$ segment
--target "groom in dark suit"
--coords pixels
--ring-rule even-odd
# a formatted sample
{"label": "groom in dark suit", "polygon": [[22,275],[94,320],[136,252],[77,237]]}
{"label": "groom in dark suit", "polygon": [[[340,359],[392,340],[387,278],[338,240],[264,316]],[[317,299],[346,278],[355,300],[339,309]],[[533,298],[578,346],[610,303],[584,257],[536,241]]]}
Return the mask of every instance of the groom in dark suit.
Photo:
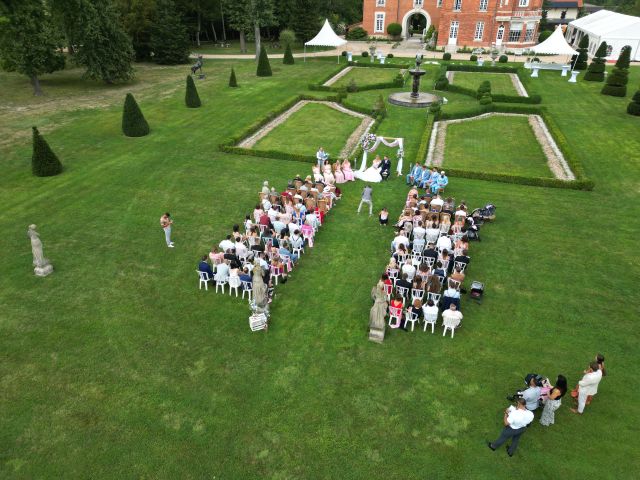
{"label": "groom in dark suit", "polygon": [[391,162],[387,156],[385,156],[381,164],[381,169],[380,173],[382,177],[383,180],[387,180],[390,175],[391,166]]}

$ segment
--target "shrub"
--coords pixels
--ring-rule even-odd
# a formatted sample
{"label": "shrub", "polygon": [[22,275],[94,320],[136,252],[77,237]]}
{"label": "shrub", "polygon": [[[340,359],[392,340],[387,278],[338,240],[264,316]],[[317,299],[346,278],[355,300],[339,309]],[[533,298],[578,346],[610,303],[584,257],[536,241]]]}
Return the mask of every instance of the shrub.
{"label": "shrub", "polygon": [[357,27],[350,30],[349,31],[346,35],[346,39],[349,40],[359,40],[366,39],[368,36],[368,32],[364,29],[361,27]]}
{"label": "shrub", "polygon": [[293,65],[295,63],[290,44],[288,43],[287,43],[283,59],[283,64],[289,65]]}
{"label": "shrub", "polygon": [[470,57],[470,61],[475,62],[478,60],[478,59],[477,55],[471,55]]}
{"label": "shrub", "polygon": [[587,69],[588,53],[589,42],[589,38],[586,34],[579,42],[578,51],[578,55],[573,66],[574,69],[582,71]]}
{"label": "shrub", "polygon": [[382,95],[379,95],[379,96],[374,104],[373,109],[373,117],[375,117],[380,116],[378,115],[386,116],[387,111],[386,110],[386,105],[384,99]]}
{"label": "shrub", "polygon": [[586,74],[585,72],[584,80],[589,81],[595,81],[600,82],[604,80],[605,61],[607,46],[606,42],[602,42],[599,47],[596,53],[594,58],[588,68]]}
{"label": "shrub", "polygon": [[540,32],[538,39],[538,43],[541,43],[552,35],[552,31],[545,30],[545,31]]}
{"label": "shrub", "polygon": [[436,102],[431,103],[429,107],[429,112],[431,112],[435,116],[439,113],[441,109],[441,105],[439,101],[434,101]]}
{"label": "shrub", "polygon": [[387,58],[392,59],[390,58],[394,58],[394,54],[393,53],[389,53],[387,56]]}
{"label": "shrub", "polygon": [[369,52],[367,51],[363,51],[361,54],[361,56],[366,58],[367,57],[369,56]]}
{"label": "shrub", "polygon": [[296,39],[296,36],[294,31],[290,29],[285,29],[280,32],[279,36],[279,40],[281,44],[289,45],[295,43]]}
{"label": "shrub", "polygon": [[256,75],[259,77],[267,77],[272,76],[272,72],[266,50],[264,46],[261,46],[258,63]]}
{"label": "shrub", "polygon": [[185,102],[186,106],[190,108],[197,108],[201,106],[201,101],[198,94],[195,84],[191,75],[187,75],[186,85]]}
{"label": "shrub", "polygon": [[619,57],[611,73],[607,78],[606,84],[603,87],[601,93],[606,95],[623,97],[626,96],[626,86],[628,82],[628,72],[630,61],[630,57],[631,47],[624,47],[621,52]]}
{"label": "shrub", "polygon": [[146,136],[150,131],[149,126],[131,92],[126,95],[123,112],[122,123],[122,129],[125,136],[132,137],[139,137]]}
{"label": "shrub", "polygon": [[476,98],[479,99],[486,95],[490,95],[491,93],[491,86],[489,81],[485,80],[480,85],[477,90],[476,94]]}
{"label": "shrub", "polygon": [[44,138],[39,133],[38,129],[34,126],[32,129],[32,141],[33,145],[32,158],[32,171],[33,175],[41,177],[54,176],[62,172],[63,168],[61,163]]}
{"label": "shrub", "polygon": [[486,94],[481,97],[480,96],[479,103],[481,105],[490,105],[492,102],[492,98],[490,94]]}
{"label": "shrub", "polygon": [[507,63],[508,61],[508,56],[506,55],[501,55],[498,60],[499,63]]}
{"label": "shrub", "polygon": [[640,116],[640,89],[633,95],[632,100],[629,104],[627,108],[627,113],[632,114],[630,115]]}
{"label": "shrub", "polygon": [[443,57],[443,60],[447,61],[451,60],[451,54],[447,52],[448,53],[444,53],[442,59]]}
{"label": "shrub", "polygon": [[390,36],[395,37],[397,37],[401,35],[402,31],[402,26],[398,23],[390,23],[387,27],[387,32]]}
{"label": "shrub", "polygon": [[234,87],[232,88],[238,87],[238,85],[236,76],[233,66],[232,68],[229,80],[229,87]]}
{"label": "shrub", "polygon": [[446,73],[441,73],[437,80],[436,81],[434,87],[434,89],[439,90],[445,90],[449,87],[449,82],[447,78]]}
{"label": "shrub", "polygon": [[356,83],[354,79],[352,79],[349,83],[346,89],[348,93],[353,93],[358,91],[358,88]]}

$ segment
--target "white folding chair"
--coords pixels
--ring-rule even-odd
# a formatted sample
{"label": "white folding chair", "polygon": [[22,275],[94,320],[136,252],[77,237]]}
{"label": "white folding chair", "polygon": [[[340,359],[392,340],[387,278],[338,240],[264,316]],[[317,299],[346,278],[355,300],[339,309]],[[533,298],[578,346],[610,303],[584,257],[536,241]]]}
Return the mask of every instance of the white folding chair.
{"label": "white folding chair", "polygon": [[417,299],[421,301],[422,301],[425,292],[424,289],[420,289],[412,288],[411,293],[412,299],[412,303]]}
{"label": "white folding chair", "polygon": [[218,293],[218,288],[221,287],[223,295],[225,292],[225,285],[227,284],[227,280],[225,279],[223,280],[216,280],[216,288],[215,292]]}
{"label": "white folding chair", "polygon": [[[389,306],[389,324],[390,328],[395,329],[399,328],[401,323],[402,313],[402,308],[397,308]],[[392,323],[393,320],[393,325]]]}
{"label": "white folding chair", "polygon": [[461,286],[459,281],[455,280],[454,280],[450,278],[448,281],[450,287],[454,288],[459,291]]}
{"label": "white folding chair", "polygon": [[405,315],[405,321],[407,322],[411,322],[411,330],[413,333],[415,324],[417,321],[418,323],[419,317],[417,313],[415,313],[407,311]]}
{"label": "white folding chair", "polygon": [[423,262],[428,265],[429,268],[431,269],[435,263],[435,258],[433,257],[429,257],[423,256]]}
{"label": "white folding chair", "polygon": [[441,295],[440,293],[435,293],[429,292],[427,296],[427,301],[432,300],[434,303],[434,305],[438,306],[440,301]]}
{"label": "white folding chair", "polygon": [[455,329],[459,326],[460,322],[459,321],[455,322],[449,322],[445,320],[443,322],[443,336],[445,336],[447,332],[448,328],[451,332],[451,338],[453,338]]}
{"label": "white folding chair", "polygon": [[396,290],[399,296],[400,295],[402,297],[403,305],[405,305],[406,297],[408,296],[409,292],[409,288],[405,287],[400,287],[396,286]]}
{"label": "white folding chair", "polygon": [[274,265],[270,265],[270,277],[271,279],[275,279],[275,284],[278,285],[278,280],[281,275],[281,274],[278,267]]}
{"label": "white folding chair", "polygon": [[398,269],[388,269],[387,272],[388,277],[389,275],[389,279],[393,282],[394,285],[394,287],[398,277],[399,271]]}
{"label": "white folding chair", "polygon": [[387,297],[387,301],[390,301],[393,285],[391,284],[385,284],[384,286],[384,290]]}
{"label": "white folding chair", "polygon": [[441,260],[443,270],[446,271],[448,270],[450,260]]}
{"label": "white folding chair", "polygon": [[242,299],[246,298],[245,297],[245,293],[248,294],[248,301],[251,302],[252,298],[252,282],[242,281]]}
{"label": "white folding chair", "polygon": [[235,290],[236,296],[237,298],[239,294],[239,288],[241,285],[241,283],[238,278],[238,280],[236,283],[232,284],[230,280],[228,283],[229,287],[229,295],[231,296],[233,291]]}
{"label": "white folding chair", "polygon": [[454,268],[460,268],[460,272],[464,272],[467,266],[467,263],[463,262],[455,262],[454,264]]}
{"label": "white folding chair", "polygon": [[208,273],[197,270],[196,271],[199,276],[199,289],[201,289],[204,283],[205,289],[207,292],[208,290],[208,285],[210,278]]}
{"label": "white folding chair", "polygon": [[438,312],[433,313],[429,314],[424,313],[424,330],[422,331],[426,332],[428,324],[429,325],[431,325],[432,333],[433,335],[438,316]]}
{"label": "white folding chair", "polygon": [[283,264],[284,264],[288,274],[289,273],[293,270],[293,263],[290,256],[286,255],[281,255],[281,257]]}
{"label": "white folding chair", "polygon": [[422,242],[414,242],[413,246],[412,251],[414,254],[422,254],[423,251],[425,247],[425,244]]}

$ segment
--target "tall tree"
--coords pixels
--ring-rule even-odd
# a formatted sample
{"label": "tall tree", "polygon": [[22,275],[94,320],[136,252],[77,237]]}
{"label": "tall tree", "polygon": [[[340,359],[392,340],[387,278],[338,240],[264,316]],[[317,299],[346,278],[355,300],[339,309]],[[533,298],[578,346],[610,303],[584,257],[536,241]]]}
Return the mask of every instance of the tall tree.
{"label": "tall tree", "polygon": [[161,64],[176,64],[187,63],[190,51],[190,44],[185,25],[183,23],[180,13],[172,0],[158,0],[157,5],[156,14],[151,31],[151,46],[154,54],[153,58],[156,63]]}
{"label": "tall tree", "polygon": [[596,52],[595,56],[588,68],[586,74],[585,72],[584,80],[589,81],[595,81],[600,82],[604,80],[605,64],[605,59],[607,51],[607,44],[603,41]]}
{"label": "tall tree", "polygon": [[230,26],[235,29],[240,33],[240,44],[242,53],[246,53],[246,37],[247,33],[253,30],[255,41],[255,55],[256,61],[259,57],[261,42],[261,28],[273,25],[276,23],[273,0],[228,0],[225,4],[228,16]]}
{"label": "tall tree", "polygon": [[275,24],[276,20],[274,14],[274,7],[273,0],[250,0],[250,5],[251,9],[250,14],[253,21],[255,42],[255,57],[257,61],[261,51],[261,28],[270,26]]}
{"label": "tall tree", "polygon": [[249,8],[249,4],[250,0],[224,0],[224,7],[227,14],[228,23],[230,27],[238,31],[240,36],[240,47],[241,53],[246,53],[246,35],[253,27],[252,19],[248,16]]}
{"label": "tall tree", "polygon": [[62,44],[62,36],[56,30],[50,16],[41,0],[26,0],[22,2],[16,2],[15,8],[8,8],[6,20],[0,24],[0,59],[2,68],[8,71],[14,71],[25,75],[29,78],[34,90],[34,95],[42,95],[39,77],[43,74],[63,69],[65,65],[64,55],[58,50]]}
{"label": "tall tree", "polygon": [[156,0],[116,0],[116,5],[120,13],[125,30],[132,40],[132,44],[135,54],[136,61],[144,61],[150,59],[151,55],[150,36],[151,38],[151,28],[155,12]]}
{"label": "tall tree", "polygon": [[294,10],[295,14],[293,18],[293,24],[292,26],[299,39],[305,42],[314,37],[318,32],[322,24],[316,0],[298,0]]}
{"label": "tall tree", "polygon": [[70,42],[79,47],[74,60],[86,68],[85,76],[94,79],[100,79],[108,83],[130,80],[134,75],[132,64],[134,53],[131,40],[124,30],[117,10],[111,0],[52,0],[53,6],[61,13]]}

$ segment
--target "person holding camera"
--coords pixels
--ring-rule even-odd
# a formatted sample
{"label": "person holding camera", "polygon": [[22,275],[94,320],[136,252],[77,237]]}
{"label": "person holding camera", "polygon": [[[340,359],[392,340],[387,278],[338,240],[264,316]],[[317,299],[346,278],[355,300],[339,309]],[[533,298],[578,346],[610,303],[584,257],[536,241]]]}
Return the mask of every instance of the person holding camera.
{"label": "person holding camera", "polygon": [[530,374],[525,378],[525,382],[529,387],[523,391],[518,391],[515,395],[507,397],[507,400],[514,401],[518,398],[524,399],[527,410],[534,412],[538,407],[542,391],[541,387],[542,379],[539,375],[534,374]]}
{"label": "person holding camera", "polygon": [[526,401],[522,398],[518,398],[516,402],[516,406],[510,406],[505,410],[503,419],[504,427],[499,438],[493,442],[487,442],[487,446],[494,451],[502,445],[509,439],[511,439],[511,445],[507,448],[507,452],[510,457],[515,453],[519,442],[520,436],[525,432],[526,428],[534,419],[534,414],[526,408]]}

